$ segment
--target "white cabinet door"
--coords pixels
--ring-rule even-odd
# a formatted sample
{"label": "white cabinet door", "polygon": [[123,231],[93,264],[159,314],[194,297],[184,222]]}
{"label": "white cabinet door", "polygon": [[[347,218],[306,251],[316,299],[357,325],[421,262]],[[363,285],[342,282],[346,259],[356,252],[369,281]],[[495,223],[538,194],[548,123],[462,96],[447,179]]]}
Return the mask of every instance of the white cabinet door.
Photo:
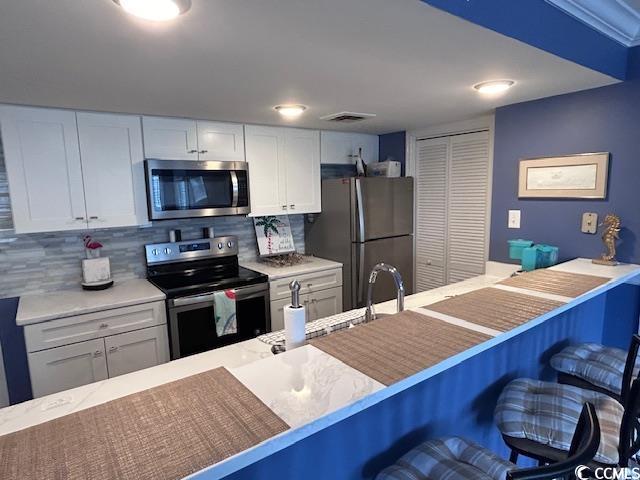
{"label": "white cabinet door", "polygon": [[344,164],[355,165],[355,156],[362,147],[363,158],[366,164],[378,162],[379,158],[379,137],[375,135],[345,132],[321,131],[321,163],[326,164]]}
{"label": "white cabinet door", "polygon": [[357,154],[360,148],[362,149],[362,154],[364,162],[368,164],[379,162],[379,139],[378,135],[353,133],[351,134],[353,153]]}
{"label": "white cabinet door", "polygon": [[307,308],[307,322],[312,321],[328,317],[336,314],[342,312],[342,288],[334,288],[332,289],[324,290],[317,292],[308,294],[306,300],[308,301]]}
{"label": "white cabinet door", "polygon": [[246,157],[249,164],[249,172],[251,216],[275,215],[288,213],[286,185],[286,165],[284,159],[284,146],[285,138],[284,129],[276,127],[246,126],[245,131]]}
{"label": "white cabinet door", "polygon": [[292,129],[286,128],[285,133],[286,187],[288,211],[291,214],[314,213],[321,211],[321,187],[320,164],[320,137],[318,131],[301,129]]}
{"label": "white cabinet door", "polygon": [[86,204],[89,227],[96,228],[131,226],[148,223],[146,215],[142,136],[140,118],[136,116],[92,113],[77,113],[78,133],[82,163],[82,170],[86,194]]}
{"label": "white cabinet door", "polygon": [[162,159],[187,160],[198,160],[197,128],[195,120],[176,118],[152,117],[144,116],[143,120],[144,150],[145,158]]}
{"label": "white cabinet door", "polygon": [[354,153],[353,148],[352,135],[346,132],[321,131],[321,163],[326,164],[344,164],[353,165],[356,160],[350,156]]}
{"label": "white cabinet door", "polygon": [[235,124],[206,121],[197,121],[197,128],[199,160],[224,161],[245,161],[244,135],[244,128],[242,124]]}
{"label": "white cabinet door", "polygon": [[0,111],[0,121],[6,166],[9,182],[14,226],[17,233],[27,233],[81,229],[87,228],[82,174],[75,113],[71,111],[7,106],[1,106]]}
{"label": "white cabinet door", "polygon": [[73,388],[108,378],[104,340],[97,339],[28,354],[28,361],[34,398]]}
{"label": "white cabinet door", "polygon": [[[278,331],[284,329],[284,307],[291,303],[290,297],[286,299],[272,301],[270,306],[271,316],[271,331]],[[300,301],[302,302],[305,297],[304,295],[300,295]]]}
{"label": "white cabinet door", "polygon": [[104,339],[107,355],[107,365],[110,378],[165,363],[169,361],[169,348],[166,324],[108,337]]}

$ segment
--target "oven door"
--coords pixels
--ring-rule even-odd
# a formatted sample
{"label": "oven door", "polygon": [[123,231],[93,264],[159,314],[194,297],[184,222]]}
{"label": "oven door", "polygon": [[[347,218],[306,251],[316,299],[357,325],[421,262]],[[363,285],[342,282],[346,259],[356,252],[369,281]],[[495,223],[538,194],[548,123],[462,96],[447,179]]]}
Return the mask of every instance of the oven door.
{"label": "oven door", "polygon": [[244,162],[237,162],[150,160],[145,160],[145,169],[149,215],[151,220],[245,214],[250,212],[248,186],[248,164]]}
{"label": "oven door", "polygon": [[235,289],[236,295],[236,311],[237,333],[218,337],[216,332],[214,296],[213,292],[200,295],[169,300],[169,328],[171,351],[171,358],[175,359],[203,352],[253,338],[267,332],[270,327],[269,288],[268,283],[264,283]]}

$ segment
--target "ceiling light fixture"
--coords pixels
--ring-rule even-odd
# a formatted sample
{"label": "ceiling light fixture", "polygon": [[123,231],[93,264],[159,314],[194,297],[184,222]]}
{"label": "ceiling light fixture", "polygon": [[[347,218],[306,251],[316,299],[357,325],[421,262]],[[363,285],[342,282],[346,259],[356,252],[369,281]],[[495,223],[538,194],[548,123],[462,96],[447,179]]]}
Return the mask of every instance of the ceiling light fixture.
{"label": "ceiling light fixture", "polygon": [[191,6],[191,0],[112,0],[117,4],[123,8],[127,12],[133,15],[147,20],[156,21],[167,21],[175,18],[189,10]]}
{"label": "ceiling light fixture", "polygon": [[512,87],[516,82],[512,80],[495,80],[478,83],[472,87],[480,93],[487,94],[495,94],[503,92],[507,90]]}
{"label": "ceiling light fixture", "polygon": [[286,104],[284,105],[280,105],[273,107],[277,112],[284,117],[291,119],[298,117],[308,108],[306,106],[299,104]]}

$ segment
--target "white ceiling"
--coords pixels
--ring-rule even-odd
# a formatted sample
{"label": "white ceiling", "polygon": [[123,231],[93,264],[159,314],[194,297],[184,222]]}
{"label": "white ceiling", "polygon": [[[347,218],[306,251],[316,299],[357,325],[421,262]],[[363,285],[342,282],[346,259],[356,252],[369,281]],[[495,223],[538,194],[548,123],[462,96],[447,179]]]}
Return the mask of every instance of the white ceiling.
{"label": "white ceiling", "polygon": [[585,0],[546,0],[562,10],[587,24],[593,28],[628,47],[640,45],[640,0],[607,0],[603,1]]}
{"label": "white ceiling", "polygon": [[[155,24],[131,18],[110,0],[0,1],[0,98],[1,102],[215,119],[240,122],[273,124],[281,122],[271,106],[292,101],[310,106],[308,112],[294,124],[307,127],[350,130],[377,133],[418,128],[486,113],[497,106],[609,84],[613,79],[445,13],[416,0],[194,0],[191,11],[170,24]],[[476,82],[497,78],[513,78],[519,83],[505,95],[493,99],[480,96],[470,87]],[[339,127],[317,117],[343,110],[378,114],[375,119]]]}

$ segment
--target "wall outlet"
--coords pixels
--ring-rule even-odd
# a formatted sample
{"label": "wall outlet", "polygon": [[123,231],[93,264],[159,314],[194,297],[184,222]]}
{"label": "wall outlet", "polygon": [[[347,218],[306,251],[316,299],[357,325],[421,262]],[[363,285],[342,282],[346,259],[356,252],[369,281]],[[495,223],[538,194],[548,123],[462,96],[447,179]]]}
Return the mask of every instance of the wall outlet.
{"label": "wall outlet", "polygon": [[519,210],[509,210],[508,215],[508,228],[513,229],[519,229],[521,225],[521,211]]}
{"label": "wall outlet", "polygon": [[596,213],[587,212],[582,215],[581,231],[584,233],[593,234],[597,234],[598,224],[598,214]]}

